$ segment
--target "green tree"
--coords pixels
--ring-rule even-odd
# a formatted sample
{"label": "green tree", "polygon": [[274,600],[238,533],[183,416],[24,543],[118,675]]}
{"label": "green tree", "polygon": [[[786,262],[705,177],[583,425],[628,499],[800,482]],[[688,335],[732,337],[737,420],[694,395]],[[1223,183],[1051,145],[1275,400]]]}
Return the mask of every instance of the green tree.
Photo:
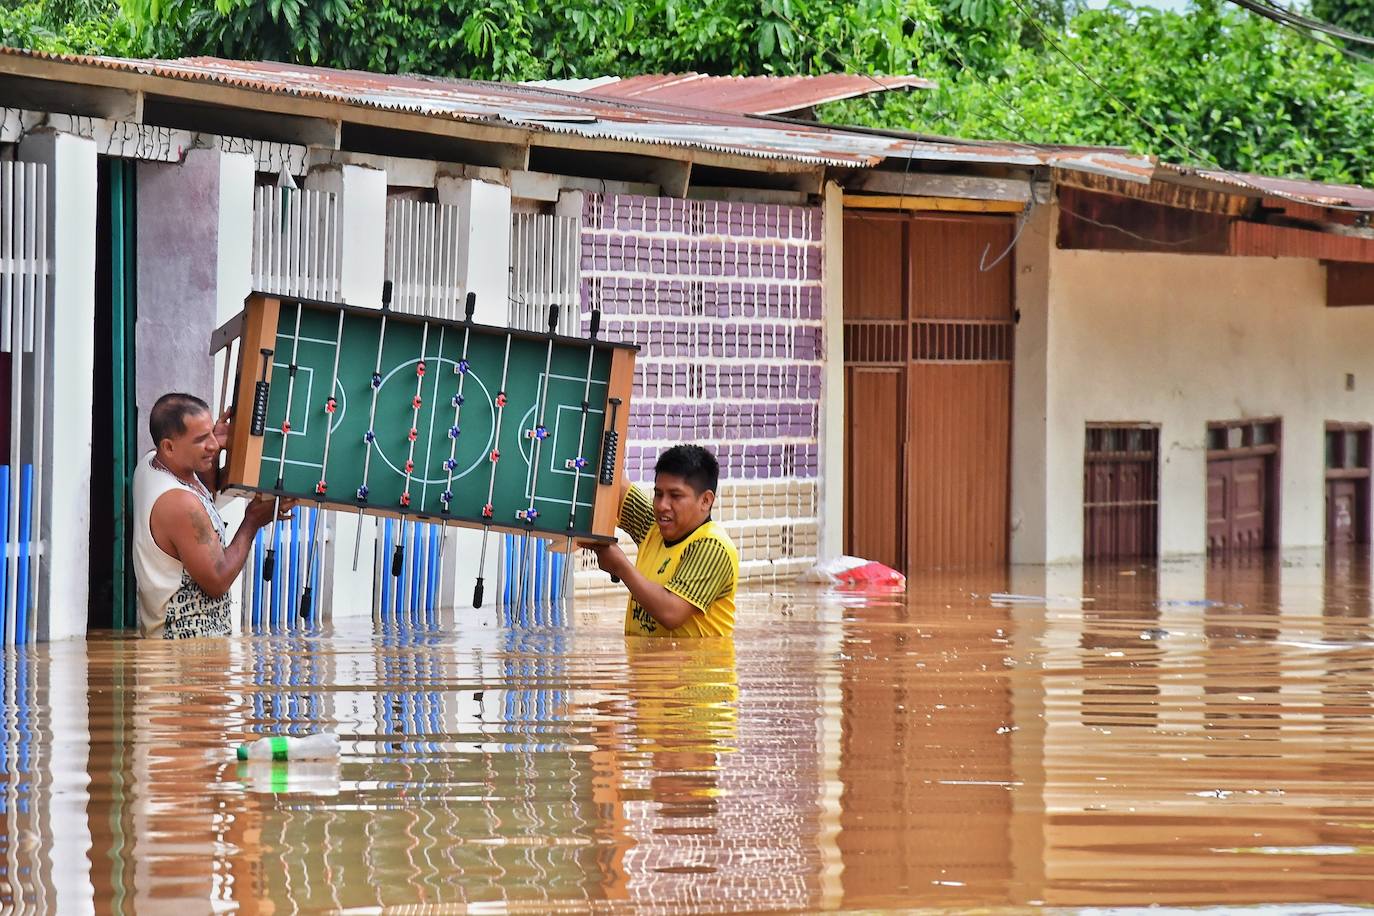
{"label": "green tree", "polygon": [[24,2],[8,2],[0,0],[0,45],[33,49],[55,53],[98,54],[121,56],[137,53],[132,23],[122,15],[118,0],[28,0]]}
{"label": "green tree", "polygon": [[889,126],[903,124],[941,134],[1038,142],[1120,146],[1176,161],[1278,175],[1301,175],[1329,181],[1374,182],[1374,88],[1368,71],[1325,46],[1261,18],[1206,3],[1186,14],[1118,5],[1076,13],[1061,32],[1046,31],[1058,47],[1009,47],[996,70],[983,73],[971,68],[946,71],[936,92],[878,97],[876,103],[845,102],[824,113],[829,119]]}
{"label": "green tree", "polygon": [[832,72],[835,67],[833,50],[874,72],[909,72],[921,59],[922,42],[905,21],[914,16],[929,24],[940,18],[932,0],[820,0],[804,3],[782,0],[629,0],[616,4],[591,0],[373,0],[124,0],[124,10],[152,48],[170,53],[206,53],[361,68],[385,72],[401,71],[487,79],[520,79],[694,70],[720,74]]}
{"label": "green tree", "polygon": [[[937,90],[880,94],[823,108],[825,120],[982,138],[1121,146],[1196,164],[1341,181],[1374,182],[1374,95],[1370,69],[1275,23],[1205,0],[1184,14],[1116,3],[1098,11],[1070,0],[561,0],[0,0],[0,41],[44,50],[170,56],[201,54],[282,60],[375,71],[505,80],[696,70],[715,74],[917,73],[937,80]],[[1345,0],[1348,15],[1374,5],[1374,0]]]}

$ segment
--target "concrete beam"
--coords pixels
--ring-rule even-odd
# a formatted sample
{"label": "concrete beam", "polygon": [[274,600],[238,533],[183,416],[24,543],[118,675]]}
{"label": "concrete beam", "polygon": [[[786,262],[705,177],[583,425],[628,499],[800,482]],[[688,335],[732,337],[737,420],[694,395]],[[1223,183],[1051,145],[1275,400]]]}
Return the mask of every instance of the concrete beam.
{"label": "concrete beam", "polygon": [[143,119],[149,124],[192,131],[231,135],[255,139],[335,149],[340,146],[341,126],[339,120],[248,110],[151,96],[144,104]]}
{"label": "concrete beam", "polygon": [[142,91],[98,86],[66,84],[14,75],[0,75],[0,96],[11,107],[118,120],[140,121],[144,107],[144,97]]}
{"label": "concrete beam", "polygon": [[866,171],[858,173],[844,183],[846,191],[857,193],[890,194],[915,196],[972,199],[978,200],[1028,202],[1031,198],[1031,187],[1029,181],[949,174],[934,174],[918,172]]}

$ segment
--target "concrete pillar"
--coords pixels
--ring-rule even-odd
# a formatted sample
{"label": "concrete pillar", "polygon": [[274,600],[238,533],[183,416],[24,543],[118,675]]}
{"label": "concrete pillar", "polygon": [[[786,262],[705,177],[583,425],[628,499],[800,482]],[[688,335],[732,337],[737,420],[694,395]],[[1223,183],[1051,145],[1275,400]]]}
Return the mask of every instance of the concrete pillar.
{"label": "concrete pillar", "polygon": [[[340,287],[342,300],[351,305],[380,308],[385,266],[387,179],[385,171],[356,165],[329,165],[312,170],[305,179],[305,189],[332,192],[339,196],[341,245]],[[371,616],[374,607],[376,528],[374,520],[362,518],[356,513],[334,512],[326,530],[326,541],[322,563],[323,579],[321,602],[333,618]],[[354,547],[358,549],[358,564],[354,569]]]}
{"label": "concrete pillar", "polygon": [[505,186],[477,180],[440,177],[436,185],[439,203],[459,206],[461,215],[458,258],[460,282],[466,290],[477,294],[475,320],[482,323],[504,326],[509,322],[511,191]]}
{"label": "concrete pillar", "polygon": [[[47,549],[40,561],[38,595],[40,611],[38,638],[61,639],[85,634],[87,625],[89,549],[92,383],[94,372],[94,342],[92,338],[95,303],[97,163],[94,141],[54,131],[29,134],[19,146],[19,159],[48,165],[48,221],[52,262],[46,341],[45,376],[49,409],[43,421],[46,491],[42,496],[40,536]],[[41,631],[45,616],[48,630]]]}
{"label": "concrete pillar", "polygon": [[835,182],[827,182],[824,189],[822,222],[823,342],[824,361],[820,420],[821,452],[819,560],[843,555],[845,471],[844,460],[845,414],[843,327],[843,193]]}
{"label": "concrete pillar", "polygon": [[219,319],[218,252],[221,154],[217,149],[191,149],[179,163],[139,162],[137,179],[138,311],[136,330],[136,397],[140,454],[153,446],[146,434],[149,412],[159,396],[172,391],[188,392],[212,402],[218,386],[207,345]]}
{"label": "concrete pillar", "polygon": [[1015,247],[1015,308],[1018,317],[1015,338],[1012,426],[1010,554],[1012,564],[1041,564],[1048,561],[1048,529],[1055,523],[1050,517],[1047,493],[1048,444],[1047,429],[1049,408],[1048,371],[1050,318],[1050,249],[1054,218],[1052,208],[1044,205],[1033,212]]}
{"label": "concrete pillar", "polygon": [[340,204],[341,266],[340,284],[342,301],[350,305],[379,308],[385,268],[387,182],[386,171],[355,165],[329,165],[313,169],[306,177],[304,186],[307,190],[328,191],[338,195]]}
{"label": "concrete pillar", "polygon": [[[459,281],[465,290],[476,294],[475,322],[505,327],[509,321],[511,194],[509,187],[476,180],[440,177],[437,183],[438,202],[458,206],[461,214],[459,236]],[[482,535],[478,530],[454,529],[448,535],[441,590],[442,600],[462,607],[469,603],[473,584],[480,570],[486,581],[486,604],[495,602],[499,535],[492,534],[488,540],[485,565],[480,564]]]}

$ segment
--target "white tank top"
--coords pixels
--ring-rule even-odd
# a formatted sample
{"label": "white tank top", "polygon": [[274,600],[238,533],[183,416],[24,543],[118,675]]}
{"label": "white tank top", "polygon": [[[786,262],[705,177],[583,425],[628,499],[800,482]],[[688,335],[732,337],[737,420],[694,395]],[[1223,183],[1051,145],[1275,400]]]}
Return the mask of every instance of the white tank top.
{"label": "white tank top", "polygon": [[223,545],[227,545],[225,525],[212,499],[198,488],[186,484],[169,472],[152,464],[156,452],[150,451],[140,458],[133,477],[133,559],[137,588],[140,632],[142,636],[171,638],[228,635],[232,632],[231,597],[228,593],[218,598],[209,597],[190,576],[180,561],[167,554],[155,541],[150,526],[152,510],[158,499],[167,492],[180,489],[193,493],[201,502]]}

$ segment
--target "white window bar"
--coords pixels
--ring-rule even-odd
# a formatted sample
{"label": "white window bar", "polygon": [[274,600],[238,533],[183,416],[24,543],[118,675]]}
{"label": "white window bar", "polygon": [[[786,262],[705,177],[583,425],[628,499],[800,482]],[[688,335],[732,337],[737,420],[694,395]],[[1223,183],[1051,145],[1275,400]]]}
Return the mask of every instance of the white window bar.
{"label": "white window bar", "polygon": [[254,190],[253,255],[252,260],[254,287],[260,291],[337,301],[340,295],[339,276],[340,245],[337,195],[327,192],[260,186]]}
{"label": "white window bar", "polygon": [[455,320],[462,319],[462,304],[466,293],[458,275],[459,260],[457,251],[460,213],[458,206],[417,201],[397,196],[388,200],[387,221],[386,276],[393,281],[393,307],[400,312]]}

